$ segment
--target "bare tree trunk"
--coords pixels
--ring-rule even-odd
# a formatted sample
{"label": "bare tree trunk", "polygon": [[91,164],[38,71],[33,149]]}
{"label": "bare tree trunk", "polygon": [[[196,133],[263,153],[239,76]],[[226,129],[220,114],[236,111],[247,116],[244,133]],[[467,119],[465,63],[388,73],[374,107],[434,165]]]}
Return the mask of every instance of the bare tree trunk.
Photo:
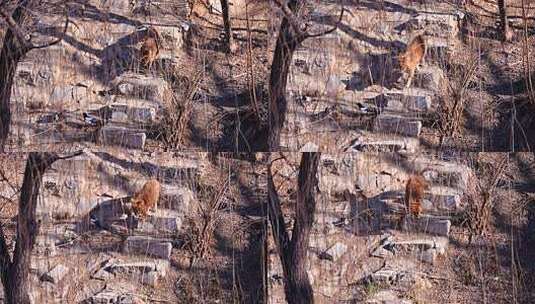
{"label": "bare tree trunk", "polygon": [[[2,49],[0,53],[0,79],[2,80],[0,83],[0,152],[4,152],[9,134],[11,119],[11,113],[10,102],[15,73],[19,62],[29,50],[21,43],[14,33],[11,28],[8,28],[4,38]],[[15,10],[12,16],[14,21],[20,25],[26,24],[29,18],[27,9],[22,6],[28,3],[28,1],[19,1],[19,5]]]}
{"label": "bare tree trunk", "polygon": [[220,0],[222,11],[223,20],[225,35],[225,40],[227,51],[227,52],[232,53],[236,50],[236,46],[233,39],[232,33],[232,29],[230,17],[229,1],[227,0]]}
{"label": "bare tree trunk", "polygon": [[289,0],[287,5],[281,2],[275,1],[284,14],[281,24],[272,61],[269,84],[269,114],[268,125],[269,129],[268,134],[268,150],[273,152],[278,150],[280,145],[280,134],[284,124],[288,105],[286,97],[286,91],[288,75],[293,58],[293,55],[298,46],[306,39],[326,35],[336,30],[342,19],[344,11],[343,5],[338,20],[331,29],[315,34],[311,34],[306,31],[306,26],[302,26],[298,16],[306,16],[309,12],[302,12],[308,2],[307,0]]}
{"label": "bare tree trunk", "polygon": [[512,32],[510,32],[507,15],[506,10],[506,5],[505,0],[498,0],[497,3],[498,3],[498,7],[500,19],[500,23],[502,35],[502,39],[505,43],[506,42],[510,41],[512,38]]}
{"label": "bare tree trunk", "polygon": [[[300,44],[306,38],[296,34],[286,15],[282,20],[277,40],[271,67],[269,86],[269,128],[268,143],[269,151],[278,151],[280,143],[280,134],[285,120],[287,109],[286,89],[289,70],[292,62],[294,52]],[[288,6],[294,13],[298,12],[304,5],[306,1],[300,0],[290,0]]]}
{"label": "bare tree trunk", "polygon": [[11,111],[10,104],[11,94],[15,73],[19,62],[30,50],[48,47],[58,43],[62,40],[67,30],[69,21],[68,14],[66,14],[66,19],[62,35],[54,41],[40,45],[33,45],[25,28],[35,17],[31,15],[35,13],[35,8],[43,1],[33,0],[19,0],[15,9],[11,15],[5,11],[5,7],[0,6],[0,18],[8,25],[0,54],[0,148],[0,152],[4,152],[9,134],[11,122]]}
{"label": "bare tree trunk", "polygon": [[273,233],[283,268],[286,300],[290,304],[305,304],[314,303],[313,291],[306,270],[307,254],[309,242],[309,237],[313,222],[316,208],[316,192],[318,184],[317,176],[320,153],[303,153],[302,155],[298,178],[298,191],[296,207],[295,211],[296,215],[295,223],[292,232],[292,238],[290,239],[285,227],[284,219],[279,198],[274,185],[271,171],[268,167],[268,198],[269,202],[268,213],[272,228]]}
{"label": "bare tree trunk", "polygon": [[29,283],[29,270],[31,253],[37,236],[39,232],[39,224],[36,218],[36,206],[43,175],[46,169],[57,160],[72,157],[80,154],[82,152],[78,152],[70,156],[62,157],[52,153],[45,153],[31,152],[28,157],[25,170],[21,192],[17,222],[17,234],[13,259],[11,259],[2,227],[0,225],[0,268],[2,283],[4,287],[5,300],[7,304],[30,304],[29,292],[31,289]]}

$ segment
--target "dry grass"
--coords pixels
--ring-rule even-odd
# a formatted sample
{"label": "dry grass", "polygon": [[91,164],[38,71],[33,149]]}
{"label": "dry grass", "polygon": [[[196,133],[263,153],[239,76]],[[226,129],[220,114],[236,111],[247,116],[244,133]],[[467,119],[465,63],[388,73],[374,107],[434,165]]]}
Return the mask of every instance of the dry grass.
{"label": "dry grass", "polygon": [[200,259],[209,259],[215,244],[214,236],[214,232],[223,218],[223,212],[226,208],[224,199],[227,195],[230,185],[230,180],[224,176],[218,170],[206,170],[213,173],[203,175],[200,181],[198,195],[199,201],[197,208],[192,216],[188,218],[188,233],[186,233],[186,247],[190,253],[190,267],[194,266]]}
{"label": "dry grass", "polygon": [[162,136],[164,144],[168,149],[174,149],[184,145],[189,136],[189,124],[194,102],[203,79],[204,71],[200,70],[195,71],[191,78],[179,76],[176,69],[174,73],[170,79],[173,93],[169,101],[162,121],[161,128]]}
{"label": "dry grass", "polygon": [[452,66],[445,80],[446,88],[440,95],[441,103],[437,112],[439,125],[440,141],[441,146],[446,138],[458,135],[461,131],[464,125],[464,114],[467,104],[467,100],[466,95],[469,88],[472,84],[479,66],[479,58],[472,54],[464,60]]}
{"label": "dry grass", "polygon": [[474,154],[473,157],[477,176],[471,181],[465,194],[466,204],[465,223],[469,231],[470,244],[474,236],[482,236],[489,232],[492,222],[492,216],[495,204],[495,199],[497,191],[497,185],[508,165],[508,154],[503,155],[497,165],[490,163],[485,163],[480,159],[484,156],[480,154]]}

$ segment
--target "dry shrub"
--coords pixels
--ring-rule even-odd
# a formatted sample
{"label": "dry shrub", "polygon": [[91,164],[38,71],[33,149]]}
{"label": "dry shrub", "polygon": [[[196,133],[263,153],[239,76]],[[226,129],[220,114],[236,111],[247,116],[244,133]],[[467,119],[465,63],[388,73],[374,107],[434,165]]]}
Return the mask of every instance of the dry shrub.
{"label": "dry shrub", "polygon": [[442,145],[446,137],[451,137],[457,135],[460,131],[464,124],[464,119],[463,115],[466,107],[466,94],[473,81],[479,65],[479,61],[477,55],[470,55],[463,61],[451,66],[444,80],[445,86],[445,91],[441,92],[439,97],[441,101],[437,112],[439,124],[440,140],[440,144]]}
{"label": "dry shrub", "polygon": [[472,286],[477,285],[478,281],[479,281],[478,277],[477,262],[475,259],[475,255],[469,254],[461,254],[454,259],[454,266],[453,268],[457,274],[457,276],[465,286]]}
{"label": "dry shrub", "polygon": [[186,247],[191,253],[190,267],[201,259],[209,258],[212,253],[211,250],[214,244],[214,231],[222,219],[223,212],[226,207],[224,198],[226,197],[229,190],[230,180],[219,174],[210,170],[211,173],[206,174],[202,177],[199,185],[198,194],[199,203],[196,211],[194,215],[188,218],[188,231],[186,234]]}
{"label": "dry shrub", "polygon": [[169,78],[173,92],[171,97],[167,104],[167,107],[162,122],[161,128],[162,136],[165,146],[169,149],[174,149],[185,144],[186,139],[190,136],[188,126],[190,120],[193,104],[198,96],[198,92],[204,76],[202,70],[195,71],[191,78],[183,77],[178,74],[178,68],[173,73]]}
{"label": "dry shrub", "polygon": [[501,177],[508,165],[508,154],[503,155],[497,165],[494,163],[482,162],[480,158],[483,157],[480,153],[474,155],[476,168],[476,176],[473,176],[465,193],[466,206],[464,222],[470,231],[470,244],[474,236],[482,236],[488,232],[492,219],[492,212],[495,205],[496,189]]}

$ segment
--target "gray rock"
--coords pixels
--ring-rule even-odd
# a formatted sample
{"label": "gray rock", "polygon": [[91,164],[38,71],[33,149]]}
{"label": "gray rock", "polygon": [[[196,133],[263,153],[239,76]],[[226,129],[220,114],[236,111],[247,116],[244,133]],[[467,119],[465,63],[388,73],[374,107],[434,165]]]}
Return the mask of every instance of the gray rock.
{"label": "gray rock", "polygon": [[421,131],[422,125],[421,121],[411,119],[399,116],[386,114],[380,114],[376,119],[374,125],[374,131],[384,133],[394,133],[414,137],[418,137]]}
{"label": "gray rock", "polygon": [[448,38],[452,38],[456,37],[459,31],[459,21],[465,16],[462,14],[437,14],[429,13],[425,12],[420,14],[413,18],[412,22],[419,28],[424,28],[429,31],[442,35],[446,34]]}
{"label": "gray rock", "polygon": [[105,270],[104,267],[95,272],[91,277],[93,279],[104,281],[106,281],[113,277],[113,274]]}
{"label": "gray rock", "polygon": [[83,301],[90,298],[92,296],[99,293],[101,291],[105,288],[106,283],[99,280],[89,280],[85,282],[84,283],[80,288],[76,293],[74,301],[76,302],[74,303],[88,303],[86,302],[81,302]]}
{"label": "gray rock", "polygon": [[319,147],[315,144],[311,142],[307,142],[304,146],[303,145],[299,151],[300,152],[317,152],[319,151]]}
{"label": "gray rock", "polygon": [[470,178],[472,175],[471,170],[468,166],[446,161],[430,161],[427,159],[421,158],[414,160],[415,171],[426,170],[423,174],[424,178],[432,183],[448,187],[451,187],[459,191],[460,190],[462,191],[466,189]]}
{"label": "gray rock", "polygon": [[53,90],[51,94],[48,103],[55,103],[74,104],[76,103],[81,104],[86,104],[92,101],[90,100],[98,98],[87,88],[83,86],[64,85],[66,86],[54,86]]}
{"label": "gray rock", "polygon": [[[416,71],[414,79],[415,86],[429,90],[435,92],[440,92],[442,88],[442,83],[444,79],[444,73],[440,67],[434,65],[426,66],[419,69]],[[429,104],[430,107],[430,101]]]}
{"label": "gray rock", "polygon": [[437,256],[437,251],[434,249],[429,249],[423,252],[419,255],[419,259],[424,262],[431,264],[434,264],[436,260]]}
{"label": "gray rock", "polygon": [[344,244],[340,242],[335,243],[335,244],[325,251],[325,253],[332,257],[332,261],[335,262],[339,259],[344,255],[348,248],[347,245]]}
{"label": "gray rock", "polygon": [[125,104],[114,104],[110,106],[112,115],[110,119],[114,122],[129,122],[146,123],[150,123],[156,120],[156,109],[149,107],[138,107],[132,106]]}
{"label": "gray rock", "polygon": [[[168,27],[170,26],[155,26],[156,30],[160,33],[163,41],[162,46],[163,48],[175,51],[181,49],[184,44],[184,33],[188,30],[183,28],[183,26],[177,26],[179,27],[174,26]],[[184,27],[188,27],[187,23]]]}
{"label": "gray rock", "polygon": [[91,278],[104,281],[107,280],[112,277],[112,273],[109,272],[111,266],[115,263],[116,263],[115,259],[111,258],[99,263],[98,268],[95,266],[91,267],[96,269],[92,271]]}
{"label": "gray rock", "polygon": [[382,138],[379,136],[372,137],[371,135],[366,137],[360,137],[353,141],[350,146],[346,148],[346,152],[354,151],[365,152],[401,152],[414,153],[418,149],[419,143],[418,139],[412,138]]}
{"label": "gray rock", "polygon": [[170,209],[178,212],[182,214],[187,213],[195,199],[194,193],[188,188],[181,186],[169,186],[163,188],[160,194],[160,199],[158,203],[158,207]]}
{"label": "gray rock", "polygon": [[416,225],[418,230],[425,233],[433,234],[441,236],[449,236],[451,225],[451,221],[448,219],[431,216],[424,215],[417,219]]}
{"label": "gray rock", "polygon": [[409,113],[418,112],[425,112],[430,110],[431,106],[431,97],[426,92],[414,89],[411,89],[403,91],[394,91],[379,95],[372,98],[371,101],[379,108],[384,111],[385,110],[400,112],[405,112]]}
{"label": "gray rock", "polygon": [[141,283],[149,286],[154,287],[156,286],[160,277],[160,275],[155,271],[149,271],[151,272],[142,273],[141,276]]}
{"label": "gray rock", "polygon": [[[445,62],[447,62],[448,58],[448,54],[451,54],[455,48],[455,40],[451,40],[447,38],[439,37],[428,37],[426,43],[427,41],[427,53],[425,59],[427,63],[432,63],[440,65],[438,66],[443,66]],[[419,77],[416,74],[415,77]]]}
{"label": "gray rock", "polygon": [[120,94],[136,98],[141,98],[151,100],[162,104],[168,97],[170,93],[170,87],[164,79],[151,77],[149,76],[138,74],[126,73],[118,77],[113,82],[113,86]]}
{"label": "gray rock", "polygon": [[169,216],[150,215],[147,219],[147,221],[151,223],[158,231],[171,232],[175,232],[179,231],[182,225],[182,218],[175,214],[175,216],[174,216],[170,214]]}
{"label": "gray rock", "polygon": [[338,193],[342,193],[347,190],[354,193],[355,187],[355,183],[351,177],[327,174],[319,176],[319,186],[321,190],[327,193],[331,194]]}
{"label": "gray rock", "polygon": [[382,269],[375,272],[370,275],[370,278],[372,282],[381,284],[394,285],[398,282],[400,278],[400,274],[394,270]]}
{"label": "gray rock", "polygon": [[49,235],[38,235],[36,239],[34,247],[35,253],[40,255],[47,256],[55,256],[56,254],[56,244],[57,238],[55,238]]}
{"label": "gray rock", "polygon": [[109,290],[105,290],[89,298],[89,303],[94,304],[110,304],[114,303],[121,304],[133,304],[135,300],[134,295],[124,293],[120,291]]}
{"label": "gray rock", "polygon": [[62,280],[68,272],[69,270],[67,267],[61,264],[58,264],[47,273],[43,274],[44,275],[40,278],[44,281],[47,281],[52,283],[55,284]]}
{"label": "gray rock", "polygon": [[455,213],[461,211],[461,195],[454,189],[446,187],[435,187],[431,189],[431,193],[426,195],[426,198],[431,202],[432,206],[431,210],[440,212]]}
{"label": "gray rock", "polygon": [[170,266],[169,261],[165,260],[156,259],[148,261],[124,262],[117,261],[110,264],[107,268],[111,273],[137,273],[158,272],[161,277],[166,276]]}
{"label": "gray rock", "polygon": [[401,299],[396,295],[394,291],[390,290],[381,290],[379,291],[373,295],[371,299],[366,300],[366,304],[412,304],[413,302],[409,300]]}
{"label": "gray rock", "polygon": [[394,246],[401,249],[412,251],[416,251],[423,252],[431,249],[435,250],[439,254],[444,254],[447,248],[448,244],[448,238],[442,237],[438,237],[431,239],[418,239],[403,241],[399,241],[393,242]]}
{"label": "gray rock", "polygon": [[169,259],[172,251],[172,246],[171,242],[163,241],[149,237],[139,236],[130,236],[125,240],[124,249],[125,253],[134,254],[140,254],[145,255],[152,256],[164,259]]}
{"label": "gray rock", "polygon": [[340,93],[344,91],[346,86],[345,85],[337,76],[332,75],[328,77],[327,82],[325,88],[325,93],[328,97],[332,98],[336,98]]}
{"label": "gray rock", "polygon": [[109,126],[105,126],[100,130],[98,138],[98,142],[103,145],[115,145],[127,148],[138,149],[143,149],[145,144],[146,138],[146,134],[137,130],[133,130],[125,128],[119,127]]}

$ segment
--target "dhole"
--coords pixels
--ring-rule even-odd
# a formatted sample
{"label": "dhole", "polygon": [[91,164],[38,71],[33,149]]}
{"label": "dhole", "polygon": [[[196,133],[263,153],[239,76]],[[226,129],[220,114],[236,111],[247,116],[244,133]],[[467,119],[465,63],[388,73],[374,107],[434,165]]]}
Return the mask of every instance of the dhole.
{"label": "dhole", "polygon": [[159,40],[160,38],[159,34],[154,27],[149,27],[144,41],[141,48],[141,59],[143,64],[150,70],[153,63],[157,58],[159,54],[160,48]]}
{"label": "dhole", "polygon": [[419,216],[422,210],[421,204],[423,199],[424,191],[429,189],[429,185],[423,177],[419,175],[413,175],[409,177],[409,178],[406,184],[405,195],[405,204],[407,209],[409,213],[417,217]]}
{"label": "dhole", "polygon": [[410,87],[416,69],[426,55],[427,48],[425,40],[423,35],[418,35],[409,43],[406,50],[398,57],[400,65],[402,71],[408,74],[408,80],[406,85],[406,89]]}
{"label": "dhole", "polygon": [[161,187],[159,182],[155,179],[152,179],[145,183],[141,190],[136,193],[131,199],[132,208],[135,214],[142,218],[146,216],[149,209],[156,208],[159,197]]}

